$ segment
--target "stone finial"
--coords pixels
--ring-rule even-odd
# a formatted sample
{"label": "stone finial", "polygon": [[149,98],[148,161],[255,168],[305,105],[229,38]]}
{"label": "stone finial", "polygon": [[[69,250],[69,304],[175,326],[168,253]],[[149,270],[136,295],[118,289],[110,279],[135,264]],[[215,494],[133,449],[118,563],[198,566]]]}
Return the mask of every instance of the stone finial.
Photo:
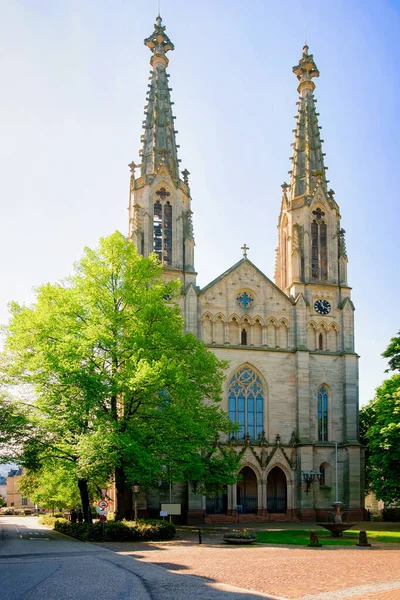
{"label": "stone finial", "polygon": [[315,85],[312,81],[312,78],[319,77],[319,72],[313,58],[313,55],[308,53],[309,48],[306,43],[303,48],[303,53],[298,65],[294,66],[292,69],[293,72],[297,77],[299,81],[298,90],[300,94],[304,90],[311,90],[311,92],[315,89]]}
{"label": "stone finial", "polygon": [[144,44],[150,49],[153,55],[151,61],[150,61],[152,65],[156,57],[167,66],[168,64],[168,60],[165,55],[169,51],[174,49],[174,45],[169,38],[165,32],[166,27],[162,25],[162,19],[159,14],[154,25],[154,31],[149,37],[144,40]]}
{"label": "stone finial", "polygon": [[189,185],[189,178],[190,172],[186,169],[185,168],[182,172],[183,180],[186,185]]}
{"label": "stone finial", "polygon": [[345,231],[342,227],[338,232],[339,238],[339,257],[347,258],[347,252],[345,238]]}
{"label": "stone finial", "polygon": [[141,165],[137,165],[133,160],[128,166],[130,169],[131,175],[134,179],[135,175],[135,169],[139,167]]}

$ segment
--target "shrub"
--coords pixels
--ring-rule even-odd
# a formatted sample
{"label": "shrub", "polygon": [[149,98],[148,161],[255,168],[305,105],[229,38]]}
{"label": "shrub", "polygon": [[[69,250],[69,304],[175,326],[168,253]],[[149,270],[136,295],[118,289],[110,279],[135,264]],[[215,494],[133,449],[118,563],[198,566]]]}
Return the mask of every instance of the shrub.
{"label": "shrub", "polygon": [[15,511],[14,507],[5,507],[1,509],[1,514],[6,515],[14,515],[15,513]]}
{"label": "shrub", "polygon": [[54,522],[54,529],[59,532],[84,541],[146,541],[167,540],[171,539],[175,536],[176,528],[172,523],[154,520],[133,522],[124,521],[120,522],[112,521],[104,523],[104,528],[102,523],[89,524],[85,523],[70,523],[65,520],[57,519]]}
{"label": "shrub", "polygon": [[24,509],[23,512],[23,514],[27,516],[32,515],[32,510],[30,509]]}
{"label": "shrub", "polygon": [[382,522],[383,520],[383,515],[380,513],[372,513],[370,516],[370,521],[375,522]]}
{"label": "shrub", "polygon": [[400,520],[400,507],[394,507],[392,508],[385,508],[383,511],[383,519],[384,521],[393,522],[399,522]]}
{"label": "shrub", "polygon": [[59,517],[55,515],[44,515],[39,518],[39,523],[45,525],[52,527],[54,529],[55,522],[58,520],[60,521],[67,522],[67,521],[63,516]]}

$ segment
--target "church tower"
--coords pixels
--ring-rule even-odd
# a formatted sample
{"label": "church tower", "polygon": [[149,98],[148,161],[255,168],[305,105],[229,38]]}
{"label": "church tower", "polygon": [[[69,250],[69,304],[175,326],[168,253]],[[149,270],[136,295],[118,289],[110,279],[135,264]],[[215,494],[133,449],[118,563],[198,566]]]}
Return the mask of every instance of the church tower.
{"label": "church tower", "polygon": [[[334,198],[334,191],[328,188],[322,143],[314,94],[315,86],[313,79],[320,75],[313,56],[305,44],[299,64],[292,68],[299,82],[297,90],[299,94],[298,111],[294,133],[292,164],[290,174],[290,184],[284,183],[278,226],[278,242],[275,279],[277,286],[288,295],[298,300],[302,298],[308,308],[307,340],[298,339],[298,345],[309,349],[354,352],[354,326],[353,317],[354,307],[350,299],[350,288],[347,282],[347,255],[345,243],[345,231],[341,228],[339,207]],[[305,317],[298,314],[300,321]]]}
{"label": "church tower", "polygon": [[[194,268],[194,243],[190,191],[188,179],[189,173],[186,169],[180,174],[177,152],[176,133],[170,95],[167,52],[174,50],[174,46],[166,33],[160,16],[158,16],[152,34],[143,41],[152,53],[150,61],[151,66],[143,126],[141,157],[141,165],[130,163],[129,237],[142,255],[147,256],[152,253],[156,253],[164,267],[165,280],[180,279],[183,287],[181,306],[186,318],[186,327],[188,331],[197,332],[197,325],[189,313],[196,315],[197,299],[195,287],[196,275]],[[136,169],[140,169],[139,177],[135,176]]]}
{"label": "church tower", "polygon": [[340,226],[340,216],[339,207],[334,198],[334,191],[328,188],[322,143],[318,121],[319,114],[316,110],[316,100],[313,93],[315,88],[313,78],[318,77],[319,73],[312,54],[308,54],[308,46],[305,44],[300,62],[292,69],[299,82],[298,88],[299,96],[293,147],[292,168],[290,172],[290,186],[286,183],[282,184],[283,195],[278,227],[279,235],[275,281],[282,290],[295,297],[299,292],[304,293],[307,284],[319,284],[339,286],[347,289],[347,258],[344,237],[344,231]]}

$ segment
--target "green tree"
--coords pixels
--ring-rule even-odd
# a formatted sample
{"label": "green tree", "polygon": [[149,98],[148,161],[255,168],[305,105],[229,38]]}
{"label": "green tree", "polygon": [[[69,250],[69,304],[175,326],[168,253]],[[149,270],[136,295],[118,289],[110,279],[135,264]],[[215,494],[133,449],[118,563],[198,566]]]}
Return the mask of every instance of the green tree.
{"label": "green tree", "polygon": [[367,452],[366,461],[367,481],[377,497],[387,503],[400,503],[400,374],[395,374],[378,388],[374,399],[360,410],[360,416]]}
{"label": "green tree", "polygon": [[62,461],[62,462],[53,460],[52,464],[48,463],[39,469],[29,471],[23,475],[18,484],[20,490],[23,495],[30,498],[33,502],[41,507],[53,510],[57,509],[61,510],[74,507],[80,504],[80,497],[76,473],[72,462]]}
{"label": "green tree", "polygon": [[400,370],[400,330],[396,336],[390,339],[390,343],[388,347],[382,355],[384,357],[389,359],[389,367],[388,371],[390,370],[394,371],[396,370]]}
{"label": "green tree", "polygon": [[[37,289],[35,303],[30,308],[13,302],[10,307],[12,315],[1,364],[7,386],[24,386],[33,391],[32,409],[28,417],[23,411],[23,418],[28,420],[33,434],[19,440],[21,462],[30,470],[40,471],[54,459],[73,468],[80,491],[84,510],[88,503],[90,484],[109,481],[113,474],[117,491],[118,517],[130,516],[132,503],[131,484],[136,480],[143,486],[154,486],[162,479],[167,464],[175,480],[212,481],[209,466],[215,460],[218,434],[232,430],[232,425],[219,405],[225,363],[221,362],[192,335],[183,333],[183,321],[177,302],[181,285],[179,281],[164,282],[161,268],[155,255],[146,258],[139,256],[134,246],[116,231],[107,238],[101,239],[98,250],[86,249],[72,276],[62,283],[44,285]],[[221,483],[235,482],[235,464],[229,456]],[[20,418],[14,409],[11,420]]]}

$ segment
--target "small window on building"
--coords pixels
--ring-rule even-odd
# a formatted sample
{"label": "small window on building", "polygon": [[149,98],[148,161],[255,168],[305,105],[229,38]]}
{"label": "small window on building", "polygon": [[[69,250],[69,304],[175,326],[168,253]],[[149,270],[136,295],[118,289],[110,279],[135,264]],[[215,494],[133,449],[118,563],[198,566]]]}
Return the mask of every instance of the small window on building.
{"label": "small window on building", "polygon": [[325,479],[326,475],[325,472],[325,468],[322,464],[319,469],[320,473],[320,485],[325,485]]}
{"label": "small window on building", "polygon": [[22,498],[22,504],[23,506],[27,506],[28,504],[28,498]]}
{"label": "small window on building", "polygon": [[320,387],[318,394],[318,441],[328,441],[328,390],[324,387]]}

